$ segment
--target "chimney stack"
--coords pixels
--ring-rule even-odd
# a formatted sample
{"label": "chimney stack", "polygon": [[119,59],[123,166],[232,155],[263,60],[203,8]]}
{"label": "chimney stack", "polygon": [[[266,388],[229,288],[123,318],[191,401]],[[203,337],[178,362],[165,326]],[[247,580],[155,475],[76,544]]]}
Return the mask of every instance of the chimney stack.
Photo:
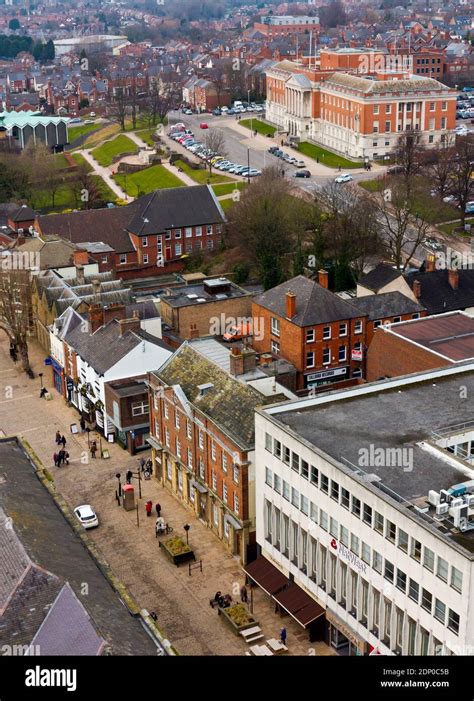
{"label": "chimney stack", "polygon": [[92,282],[94,301],[94,302],[99,303],[101,299],[101,284],[99,280],[95,278]]}
{"label": "chimney stack", "polygon": [[427,257],[426,262],[426,272],[434,272],[435,270],[435,265],[436,259],[434,254],[430,253]]}
{"label": "chimney stack", "polygon": [[199,331],[196,324],[190,324],[189,334],[189,338],[191,339],[195,338],[199,338]]}
{"label": "chimney stack", "polygon": [[85,284],[85,279],[84,266],[81,264],[76,264],[76,276],[77,284],[81,286]]}
{"label": "chimney stack", "polygon": [[101,304],[90,304],[89,309],[90,328],[90,332],[93,333],[98,329],[104,324],[104,311]]}
{"label": "chimney stack", "polygon": [[414,294],[417,299],[420,299],[421,295],[421,283],[419,280],[415,280],[413,284],[413,292]]}
{"label": "chimney stack", "polygon": [[318,271],[318,279],[319,285],[326,289],[328,289],[328,272],[325,270],[322,270],[322,269]]}
{"label": "chimney stack", "polygon": [[236,347],[232,347],[230,355],[230,367],[229,371],[232,376],[238,376],[244,374],[244,360],[243,355],[240,349]]}
{"label": "chimney stack", "polygon": [[453,290],[457,290],[459,285],[459,271],[456,269],[449,269],[448,272],[448,281],[450,285]]}
{"label": "chimney stack", "polygon": [[296,297],[289,289],[286,295],[286,317],[291,320],[296,314]]}
{"label": "chimney stack", "polygon": [[140,330],[140,320],[136,318],[129,319],[119,319],[118,322],[120,329],[120,336],[123,336],[126,332],[131,331],[136,332]]}

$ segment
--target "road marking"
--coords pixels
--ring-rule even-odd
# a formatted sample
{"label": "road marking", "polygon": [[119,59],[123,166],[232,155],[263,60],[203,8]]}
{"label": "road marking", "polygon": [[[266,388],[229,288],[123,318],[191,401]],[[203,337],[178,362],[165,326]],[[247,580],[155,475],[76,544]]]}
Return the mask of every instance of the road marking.
{"label": "road marking", "polygon": [[29,394],[31,395],[26,395],[19,397],[9,399],[0,401],[0,404],[9,403],[13,401],[16,401],[36,396],[36,394]]}

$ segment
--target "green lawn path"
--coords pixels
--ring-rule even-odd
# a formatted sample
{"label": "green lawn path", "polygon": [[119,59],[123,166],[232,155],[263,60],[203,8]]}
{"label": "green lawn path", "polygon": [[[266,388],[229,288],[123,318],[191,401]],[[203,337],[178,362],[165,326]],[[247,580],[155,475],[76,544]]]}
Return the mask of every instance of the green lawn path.
{"label": "green lawn path", "polygon": [[114,162],[114,158],[123,154],[136,153],[138,150],[137,144],[128,137],[122,134],[113,139],[105,142],[92,151],[92,155],[100,165],[105,167],[109,166]]}
{"label": "green lawn path", "polygon": [[163,165],[155,165],[132,174],[118,174],[113,177],[117,183],[129,196],[136,197],[142,194],[146,194],[157,189],[179,187],[185,186],[185,183],[172,173],[170,173]]}

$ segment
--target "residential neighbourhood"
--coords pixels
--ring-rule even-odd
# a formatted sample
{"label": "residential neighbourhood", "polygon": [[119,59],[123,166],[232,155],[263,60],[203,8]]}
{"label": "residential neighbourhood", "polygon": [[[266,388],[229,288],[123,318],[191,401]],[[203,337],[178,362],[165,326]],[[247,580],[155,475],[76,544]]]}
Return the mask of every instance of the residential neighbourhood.
{"label": "residential neighbourhood", "polygon": [[[7,676],[17,699],[28,686],[59,686],[86,692],[109,657],[126,656],[128,666],[109,673],[110,693],[121,694],[143,676],[139,658],[157,656],[158,679],[191,661],[254,666],[253,657],[281,657],[284,665],[308,664],[308,677],[349,674],[365,683],[371,699],[400,676],[400,688],[438,688],[458,699],[474,644],[474,422],[471,398],[474,363],[474,15],[465,0],[403,3],[341,0],[245,2],[241,0],[87,2],[6,0],[0,7],[0,645],[0,698]],[[25,672],[16,659],[33,655],[35,668]]]}

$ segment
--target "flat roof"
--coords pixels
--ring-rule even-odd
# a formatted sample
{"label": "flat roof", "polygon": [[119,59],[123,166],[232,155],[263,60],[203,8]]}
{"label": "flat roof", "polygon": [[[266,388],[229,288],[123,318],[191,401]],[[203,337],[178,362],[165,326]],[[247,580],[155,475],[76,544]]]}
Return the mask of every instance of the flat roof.
{"label": "flat roof", "polygon": [[460,312],[455,312],[442,315],[422,318],[418,320],[406,321],[388,326],[386,330],[445,358],[453,362],[458,362],[474,358],[474,318],[467,314]]}
{"label": "flat roof", "polygon": [[[379,498],[388,498],[396,502],[399,508],[409,508],[412,514],[422,518],[432,527],[437,525],[431,515],[424,516],[414,507],[425,501],[430,490],[439,491],[473,478],[474,470],[465,462],[437,447],[434,434],[446,434],[446,428],[465,423],[474,425],[474,410],[471,402],[460,398],[460,387],[465,387],[466,396],[471,397],[474,392],[474,362],[462,365],[365,385],[336,392],[329,392],[314,398],[308,398],[256,410],[299,437],[311,447],[324,453],[338,463],[344,471],[380,491]],[[385,451],[405,448],[403,455],[410,458],[406,465],[394,466],[389,463],[381,466],[372,457],[376,448]],[[459,542],[470,552],[474,552],[474,531],[457,535],[447,528],[439,529],[439,533]]]}
{"label": "flat roof", "polygon": [[[159,299],[172,307],[185,307],[210,302],[223,301],[240,297],[251,296],[251,294],[227,279],[218,278],[216,279],[207,279],[200,282],[178,287],[169,288],[169,294],[165,294]],[[219,291],[221,287],[227,289]],[[214,288],[216,292],[211,292]]]}

